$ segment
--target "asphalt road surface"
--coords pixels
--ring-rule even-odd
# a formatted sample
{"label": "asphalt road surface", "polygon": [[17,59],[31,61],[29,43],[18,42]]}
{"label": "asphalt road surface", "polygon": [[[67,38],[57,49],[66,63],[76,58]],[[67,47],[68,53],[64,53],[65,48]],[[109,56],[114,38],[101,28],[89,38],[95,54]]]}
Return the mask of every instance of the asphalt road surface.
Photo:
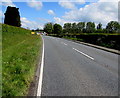
{"label": "asphalt road surface", "polygon": [[42,89],[42,96],[118,96],[118,55],[98,49],[80,44],[70,41],[64,39],[46,36],[43,36],[44,42],[44,48],[45,53],[44,62],[43,74]]}

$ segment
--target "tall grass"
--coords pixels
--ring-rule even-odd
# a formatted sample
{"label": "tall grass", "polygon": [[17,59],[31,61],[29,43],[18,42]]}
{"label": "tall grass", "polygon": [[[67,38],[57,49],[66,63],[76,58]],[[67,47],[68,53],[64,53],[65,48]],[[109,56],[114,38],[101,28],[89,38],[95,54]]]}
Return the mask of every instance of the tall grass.
{"label": "tall grass", "polygon": [[30,30],[28,30],[21,28],[11,26],[3,24],[2,25],[2,51],[3,55],[2,60],[2,96],[23,96],[27,95],[30,84],[33,79],[35,72],[35,70],[37,66],[37,59],[40,54],[41,40],[40,36],[35,35],[31,35]]}

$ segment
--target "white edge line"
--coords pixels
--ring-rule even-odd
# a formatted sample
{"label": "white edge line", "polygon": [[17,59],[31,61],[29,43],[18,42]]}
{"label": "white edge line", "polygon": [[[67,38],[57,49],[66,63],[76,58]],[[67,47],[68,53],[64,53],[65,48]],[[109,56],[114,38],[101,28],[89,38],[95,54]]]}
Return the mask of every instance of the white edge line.
{"label": "white edge line", "polygon": [[37,92],[37,96],[41,96],[42,83],[43,76],[43,72],[44,62],[44,40],[42,36],[41,36],[43,41],[43,45],[42,56],[41,65],[40,69],[41,67],[40,72],[40,74],[39,77],[40,75],[39,79]]}
{"label": "white edge line", "polygon": [[94,58],[78,50],[74,48],[73,49],[78,52],[91,59],[94,60]]}

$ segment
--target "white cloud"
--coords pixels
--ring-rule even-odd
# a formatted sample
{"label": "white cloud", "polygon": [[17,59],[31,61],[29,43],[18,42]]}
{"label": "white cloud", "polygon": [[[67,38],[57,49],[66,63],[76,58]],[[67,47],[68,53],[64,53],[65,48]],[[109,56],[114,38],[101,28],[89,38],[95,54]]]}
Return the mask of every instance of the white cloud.
{"label": "white cloud", "polygon": [[7,6],[16,7],[16,5],[10,0],[3,0],[1,1],[3,6]]}
{"label": "white cloud", "polygon": [[65,0],[60,0],[59,3],[59,5],[65,8],[70,9],[76,9],[76,7],[77,9],[76,4],[84,4],[85,2],[85,0],[76,0],[72,1],[68,0],[64,1]]}
{"label": "white cloud", "polygon": [[116,2],[99,2],[95,3],[91,3],[90,5],[86,5],[85,7],[79,9],[75,9],[65,13],[66,14],[62,17],[67,20],[80,21],[86,21],[84,22],[92,21],[96,23],[99,23],[100,22],[105,26],[108,22],[113,20],[116,21],[118,20],[118,3]]}
{"label": "white cloud", "polygon": [[60,24],[62,26],[66,23],[74,23],[75,21],[70,20],[66,20],[62,18],[56,17],[54,17],[54,23]]}
{"label": "white cloud", "polygon": [[119,0],[100,0],[97,2],[119,2]]}
{"label": "white cloud", "polygon": [[41,9],[43,5],[42,2],[36,0],[32,0],[29,2],[27,2],[28,6],[36,9],[39,10]]}
{"label": "white cloud", "polygon": [[21,20],[22,27],[27,28],[34,29],[38,29],[36,28],[42,29],[43,27],[43,25],[41,24],[38,23],[40,22],[32,21],[31,21],[24,17],[22,17]]}
{"label": "white cloud", "polygon": [[2,11],[0,9],[0,23],[3,23],[4,19],[4,15]]}
{"label": "white cloud", "polygon": [[38,21],[43,22],[50,22],[50,20],[48,19],[43,18],[39,17],[38,20]]}
{"label": "white cloud", "polygon": [[63,25],[66,21],[58,17],[54,17],[54,22],[59,24]]}
{"label": "white cloud", "polygon": [[0,11],[0,17],[3,17],[4,15],[1,9]]}
{"label": "white cloud", "polygon": [[85,2],[85,0],[75,0],[73,1],[77,4],[84,4]]}
{"label": "white cloud", "polygon": [[53,10],[48,10],[48,14],[51,15],[55,15],[55,14]]}
{"label": "white cloud", "polygon": [[70,9],[75,9],[76,7],[74,3],[73,2],[65,1],[67,2],[61,1],[59,1],[59,5],[60,5],[65,8]]}

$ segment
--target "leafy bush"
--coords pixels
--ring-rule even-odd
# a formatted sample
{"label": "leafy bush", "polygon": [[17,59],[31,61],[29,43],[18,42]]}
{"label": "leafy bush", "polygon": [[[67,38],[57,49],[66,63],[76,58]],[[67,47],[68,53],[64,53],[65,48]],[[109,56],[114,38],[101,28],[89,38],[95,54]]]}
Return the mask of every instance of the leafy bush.
{"label": "leafy bush", "polygon": [[70,35],[64,35],[64,38],[75,40],[82,41],[89,43],[98,45],[106,47],[115,49],[120,50],[120,43],[119,45],[120,33],[118,36],[118,33],[112,34],[107,34],[99,33],[95,34],[97,33],[89,34],[87,34],[83,33],[85,34],[73,35],[68,34]]}

